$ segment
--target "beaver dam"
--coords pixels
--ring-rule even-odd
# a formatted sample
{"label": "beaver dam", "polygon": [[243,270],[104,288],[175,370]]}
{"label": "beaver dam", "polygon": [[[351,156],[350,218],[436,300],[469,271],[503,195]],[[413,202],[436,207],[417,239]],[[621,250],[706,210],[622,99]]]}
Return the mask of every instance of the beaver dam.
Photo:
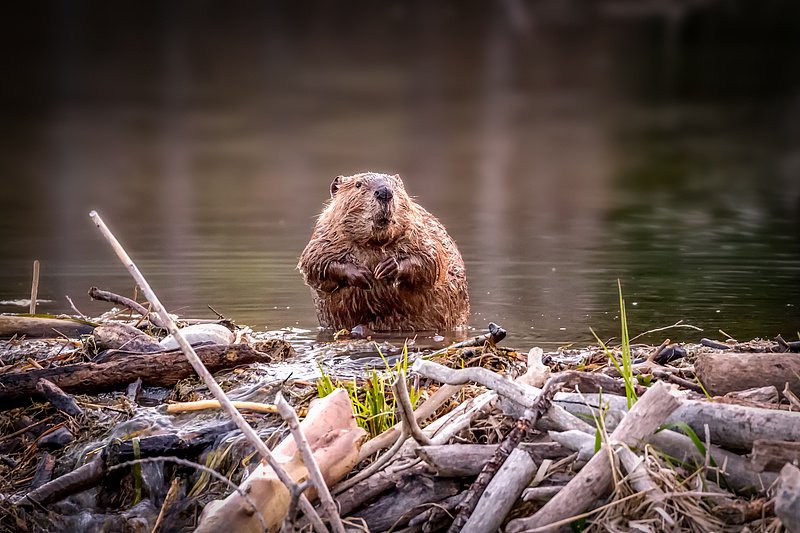
{"label": "beaver dam", "polygon": [[[619,286],[620,337],[585,348],[565,347],[546,353],[537,346],[503,347],[506,331],[492,322],[487,332],[435,349],[422,337],[386,337],[343,330],[313,343],[293,330],[256,333],[229,320],[185,320],[168,313],[145,279],[96,213],[90,215],[133,277],[147,303],[91,287],[89,296],[115,306],[99,317],[33,315],[0,315],[0,484],[0,531],[219,532],[299,531],[508,532],[537,531],[800,531],[800,341],[715,341],[703,338],[698,344],[637,344],[629,335],[623,296]],[[644,333],[662,335],[684,323]]]}
{"label": "beaver dam", "polygon": [[[800,343],[789,341],[713,342],[651,346],[631,343],[624,328],[621,342],[545,352],[535,347],[504,347],[501,327],[439,350],[389,340],[355,339],[347,335],[312,344],[295,341],[291,332],[255,333],[223,320],[214,323],[177,320],[197,354],[253,433],[246,436],[195,372],[161,318],[133,300],[93,289],[92,297],[115,303],[109,312],[93,319],[2,315],[0,447],[2,495],[1,531],[222,531],[456,531],[798,531],[800,527],[800,414]],[[299,452],[291,434],[300,430],[304,435]]]}

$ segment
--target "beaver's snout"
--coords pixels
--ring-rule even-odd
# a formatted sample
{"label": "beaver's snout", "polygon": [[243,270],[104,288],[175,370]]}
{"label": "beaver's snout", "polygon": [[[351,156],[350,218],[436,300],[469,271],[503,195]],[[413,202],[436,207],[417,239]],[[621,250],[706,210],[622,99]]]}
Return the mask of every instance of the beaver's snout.
{"label": "beaver's snout", "polygon": [[382,202],[386,202],[390,201],[393,197],[392,189],[385,185],[382,185],[377,188],[374,193],[375,197]]}

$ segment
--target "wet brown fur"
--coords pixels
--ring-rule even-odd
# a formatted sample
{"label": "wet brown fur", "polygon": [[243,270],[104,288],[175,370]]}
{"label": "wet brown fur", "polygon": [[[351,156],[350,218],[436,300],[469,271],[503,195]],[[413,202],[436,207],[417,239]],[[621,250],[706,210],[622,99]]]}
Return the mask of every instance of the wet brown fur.
{"label": "wet brown fur", "polygon": [[374,173],[364,173],[346,177],[337,177],[331,185],[331,198],[318,219],[311,238],[300,258],[298,266],[312,291],[319,321],[322,326],[336,330],[361,325],[376,331],[403,331],[442,330],[466,325],[469,312],[469,303],[464,263],[455,243],[438,220],[409,197],[399,176]]}

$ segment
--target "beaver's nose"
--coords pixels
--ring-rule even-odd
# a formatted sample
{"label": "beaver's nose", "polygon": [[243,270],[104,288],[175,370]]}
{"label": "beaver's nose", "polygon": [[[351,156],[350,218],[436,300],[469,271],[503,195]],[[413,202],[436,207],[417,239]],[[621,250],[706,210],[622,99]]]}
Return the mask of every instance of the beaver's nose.
{"label": "beaver's nose", "polygon": [[375,190],[375,197],[379,200],[386,202],[392,199],[393,195],[392,191],[389,187],[385,186],[381,186]]}

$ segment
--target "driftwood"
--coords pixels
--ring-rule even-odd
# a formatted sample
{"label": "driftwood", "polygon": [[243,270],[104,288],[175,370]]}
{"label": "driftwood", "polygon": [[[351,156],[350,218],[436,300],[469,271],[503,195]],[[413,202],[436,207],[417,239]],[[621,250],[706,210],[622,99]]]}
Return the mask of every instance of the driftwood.
{"label": "driftwood", "polygon": [[[567,484],[563,490],[531,517],[513,520],[508,524],[506,531],[513,533],[555,523],[586,510],[611,489],[611,476],[610,451],[602,451],[595,455],[579,473]],[[647,391],[633,407],[609,438],[609,443],[614,446],[621,444],[628,446],[636,446],[646,440],[662,423],[667,416],[679,406],[679,402],[669,392],[665,385],[658,383]]]}
{"label": "driftwood", "polygon": [[[467,520],[473,521],[470,516],[490,483],[502,468],[505,462],[523,439],[528,429],[533,428],[538,420],[549,408],[553,396],[561,383],[569,379],[568,375],[549,378],[535,401],[522,415],[498,447],[495,456],[492,460],[486,463],[482,471],[461,502],[457,506],[458,512],[448,532],[455,533],[466,527]],[[528,462],[517,456],[516,460],[520,468],[525,472],[531,469],[531,477],[535,471],[536,465],[528,455]],[[491,521],[472,525],[479,530],[485,530],[495,523]],[[493,504],[504,508],[503,503],[496,501],[496,495],[491,497]],[[516,491],[516,486],[512,485],[504,491]],[[524,487],[520,486],[517,498]],[[515,477],[511,476],[515,481],[522,481]],[[525,374],[528,379],[532,376]]]}
{"label": "driftwood", "polygon": [[519,448],[515,448],[489,483],[480,499],[461,530],[476,533],[491,533],[497,531],[508,513],[523,491],[529,484],[536,472],[537,466],[529,454]]}
{"label": "driftwood", "polygon": [[[147,386],[172,386],[178,381],[193,374],[192,367],[181,352],[164,352],[156,354],[132,355],[105,363],[79,363],[57,367],[0,374],[0,405],[10,408],[10,403],[32,396],[39,396],[35,386],[40,379],[46,379],[68,392],[89,393],[124,386],[140,377]],[[293,350],[284,340],[274,339],[269,341],[270,353],[257,351],[245,344],[225,346],[205,346],[197,348],[197,353],[210,372],[256,362],[268,362],[275,358],[282,358]]]}
{"label": "driftwood", "polygon": [[406,480],[420,476],[424,474],[429,475],[433,473],[425,463],[412,466],[406,463],[394,468],[387,468],[337,495],[335,500],[342,516],[346,516],[363,505],[366,501],[371,501],[390,489],[405,484]]}
{"label": "driftwood", "polygon": [[52,338],[63,337],[76,338],[92,332],[95,325],[79,319],[13,315],[0,315],[0,338],[22,337],[35,338]]}
{"label": "driftwood", "polygon": [[780,398],[778,390],[775,386],[768,386],[764,387],[761,387],[730,392],[724,395],[726,398],[764,404],[778,404]]}
{"label": "driftwood", "polygon": [[[425,461],[439,476],[448,477],[469,477],[478,475],[485,464],[493,458],[499,445],[465,444],[452,444],[448,445],[441,445],[423,446],[416,449],[416,455]],[[569,450],[554,442],[541,442],[537,443],[521,443],[517,448],[526,451],[537,464],[546,459],[562,459],[570,454]]]}
{"label": "driftwood", "polygon": [[[704,400],[682,400],[679,408],[667,418],[667,423],[683,422],[689,425],[697,435],[704,436],[707,424],[711,441],[716,444],[733,449],[749,451],[756,439],[800,441],[800,414],[786,411],[720,403]],[[560,393],[555,396],[554,404],[561,406],[571,413],[580,416],[590,416],[600,404],[600,396],[591,394]],[[602,399],[603,406],[612,411],[623,411],[627,409],[626,398],[603,394]]]}
{"label": "driftwood", "polygon": [[[357,426],[347,392],[342,389],[338,389],[326,397],[312,402],[307,415],[300,426],[313,452],[328,487],[345,476],[356,464],[360,444],[366,432]],[[271,467],[261,463],[241,485],[240,489],[255,502],[268,527],[276,527],[282,522],[289,508],[291,494],[286,484],[279,480]],[[223,500],[209,503],[206,507],[196,532],[234,531],[241,533],[261,531],[261,522],[238,490]],[[306,480],[309,476],[292,437],[287,437],[273,450],[272,455],[295,484]],[[315,491],[311,488],[305,493],[312,498]]]}
{"label": "driftwood", "polygon": [[[305,436],[295,411],[279,392],[274,402],[281,416],[288,425],[295,445],[302,458],[302,462],[308,472],[309,477],[318,496],[334,533],[344,533],[344,527],[341,521],[325,480],[308,441]],[[331,477],[330,470],[327,474]]]}
{"label": "driftwood", "polygon": [[698,355],[695,365],[695,373],[708,392],[713,395],[723,395],[729,392],[767,386],[774,386],[779,390],[783,390],[786,382],[793,393],[800,394],[800,356],[790,353],[708,353]]}

